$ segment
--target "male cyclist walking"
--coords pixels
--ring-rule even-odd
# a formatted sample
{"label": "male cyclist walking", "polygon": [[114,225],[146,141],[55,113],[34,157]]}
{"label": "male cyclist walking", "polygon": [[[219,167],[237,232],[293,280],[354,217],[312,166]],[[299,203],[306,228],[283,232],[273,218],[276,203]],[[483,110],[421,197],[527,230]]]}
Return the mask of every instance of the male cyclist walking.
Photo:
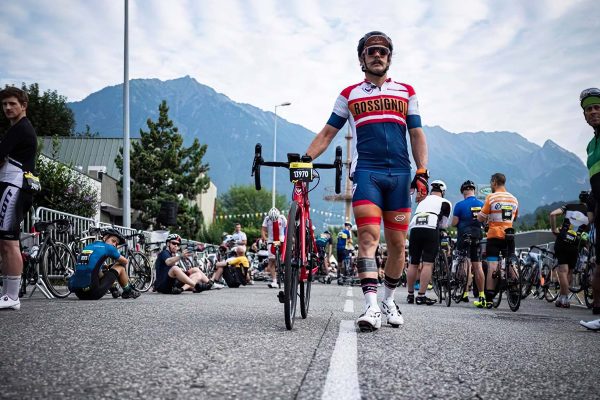
{"label": "male cyclist walking", "polygon": [[[325,151],[339,130],[348,122],[352,131],[354,149],[350,171],[353,182],[353,210],[358,230],[359,257],[356,263],[367,309],[356,321],[361,331],[371,331],[381,327],[381,310],[377,301],[378,273],[375,256],[380,237],[380,224],[383,217],[385,238],[388,248],[388,258],[385,269],[385,290],[382,308],[389,324],[396,327],[403,323],[403,318],[394,300],[394,293],[404,268],[405,252],[404,248],[411,211],[410,188],[418,190],[417,201],[425,197],[428,189],[427,150],[425,135],[422,129],[416,95],[412,86],[392,80],[387,75],[393,52],[393,41],[382,32],[374,31],[366,34],[359,40],[357,50],[359,63],[366,79],[342,90],[335,103],[333,111],[327,123],[310,145],[306,154],[314,159]],[[418,169],[414,179],[410,181],[410,160],[408,152],[407,131],[411,142],[412,153]]]}

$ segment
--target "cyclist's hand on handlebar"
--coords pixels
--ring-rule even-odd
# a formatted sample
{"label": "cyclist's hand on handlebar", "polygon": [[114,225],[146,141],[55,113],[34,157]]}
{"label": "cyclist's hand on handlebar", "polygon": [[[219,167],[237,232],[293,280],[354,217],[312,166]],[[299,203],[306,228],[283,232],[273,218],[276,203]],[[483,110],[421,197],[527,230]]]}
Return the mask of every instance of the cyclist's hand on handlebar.
{"label": "cyclist's hand on handlebar", "polygon": [[302,162],[311,162],[313,161],[312,157],[305,153],[301,158]]}
{"label": "cyclist's hand on handlebar", "polygon": [[411,190],[410,193],[412,194],[416,192],[416,201],[419,202],[427,196],[428,192],[428,184],[429,174],[426,169],[418,169],[415,174],[410,186]]}

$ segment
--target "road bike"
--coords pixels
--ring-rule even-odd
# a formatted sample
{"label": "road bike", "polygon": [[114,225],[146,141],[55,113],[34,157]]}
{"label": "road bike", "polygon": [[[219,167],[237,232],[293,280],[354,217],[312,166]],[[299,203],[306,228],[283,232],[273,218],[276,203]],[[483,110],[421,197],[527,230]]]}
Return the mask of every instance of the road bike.
{"label": "road bike", "polygon": [[545,248],[535,245],[530,247],[526,255],[523,259],[522,270],[522,290],[521,299],[524,299],[531,294],[538,299],[542,299],[544,296],[545,279],[550,276],[551,266],[553,263],[554,253]]}
{"label": "road bike", "polygon": [[[446,306],[450,307],[452,298],[451,293],[451,270],[448,263],[448,258],[446,252],[444,251],[446,247],[442,245],[447,237],[442,234],[442,230],[440,232],[438,243],[438,253],[434,261],[432,276],[432,283],[433,289],[437,296],[440,303],[445,302]],[[427,285],[427,282],[421,282],[420,285]]]}
{"label": "road bike", "polygon": [[[292,200],[288,214],[288,223],[285,240],[282,247],[283,262],[283,295],[279,295],[280,301],[283,296],[285,322],[286,328],[291,331],[295,320],[297,301],[299,297],[302,318],[306,318],[309,309],[312,280],[318,269],[318,253],[310,216],[310,209],[309,192],[319,184],[320,177],[316,169],[335,169],[335,191],[338,195],[341,190],[342,156],[341,147],[337,146],[334,163],[330,164],[312,163],[310,157],[302,156],[297,153],[287,153],[287,162],[264,161],[262,157],[262,147],[259,142],[255,147],[255,154],[252,169],[252,176],[254,176],[256,190],[261,190],[260,171],[260,166],[281,167],[289,169],[290,181],[293,185]],[[316,178],[318,182],[309,190],[309,184]]]}
{"label": "road bike", "polygon": [[496,295],[493,300],[493,307],[497,308],[501,303],[503,292],[506,292],[507,301],[511,310],[515,312],[519,309],[522,295],[522,270],[520,262],[514,251],[514,236],[515,232],[513,228],[506,228],[505,234],[506,249],[504,255],[499,257],[498,263],[495,271],[487,271],[492,273],[492,278],[496,280]]}
{"label": "road bike", "polygon": [[[155,276],[152,271],[152,266],[146,254],[131,248],[126,240],[126,243],[120,247],[123,254],[128,260],[127,267],[127,272],[129,277],[129,281],[132,286],[141,292],[147,292],[154,282]],[[140,245],[143,246],[145,241],[145,237],[143,233],[134,233],[124,237],[128,240],[131,240],[137,238]]]}
{"label": "road bike", "polygon": [[452,297],[456,303],[460,303],[462,301],[464,294],[467,290],[468,278],[470,271],[470,250],[471,244],[474,240],[471,234],[465,233],[462,238],[461,247],[455,250],[455,258],[452,263],[450,284]]}

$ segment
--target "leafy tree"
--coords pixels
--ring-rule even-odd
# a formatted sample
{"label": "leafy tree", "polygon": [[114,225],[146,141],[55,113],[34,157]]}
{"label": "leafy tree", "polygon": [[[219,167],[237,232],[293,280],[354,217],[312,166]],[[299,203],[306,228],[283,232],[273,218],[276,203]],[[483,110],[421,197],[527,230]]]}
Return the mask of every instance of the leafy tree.
{"label": "leafy tree", "polygon": [[[200,145],[198,138],[187,148],[183,146],[183,138],[169,118],[167,102],[163,100],[159,107],[158,121],[147,120],[148,131],[140,130],[140,141],[132,143],[130,155],[131,193],[131,207],[142,212],[138,220],[146,227],[153,223],[156,228],[166,228],[156,221],[162,201],[174,201],[179,204],[177,220],[177,226],[169,227],[192,239],[197,238],[201,230],[202,215],[198,208],[191,205],[192,201],[209,187],[208,164],[203,164],[202,159],[206,152],[208,145]],[[122,174],[123,171],[122,147],[115,161]],[[122,192],[122,178],[118,187]]]}
{"label": "leafy tree", "polygon": [[[26,83],[22,83],[21,89],[27,92],[29,99],[27,110],[27,115],[35,129],[38,136],[72,136],[74,132],[75,121],[73,111],[66,105],[67,99],[65,96],[59,95],[57,91],[47,90],[42,94],[40,94],[39,86],[36,82],[27,87]],[[7,131],[10,126],[8,119],[1,112],[0,123],[0,134],[2,135]]]}
{"label": "leafy tree", "polygon": [[[34,207],[46,207],[55,210],[90,218],[96,214],[98,205],[98,195],[97,191],[82,174],[72,168],[72,165],[66,165],[60,162],[43,157],[38,156],[36,162],[36,172],[39,176],[42,188],[40,192],[34,198]],[[54,136],[52,141],[53,147],[53,158],[56,160],[59,148],[58,136]]]}
{"label": "leafy tree", "polygon": [[[260,237],[261,228],[264,217],[264,213],[271,209],[272,201],[272,192],[266,190],[256,191],[253,185],[235,185],[217,199],[217,204],[216,208],[218,216],[236,216],[229,218],[219,218],[212,224],[210,228],[203,231],[201,236],[202,240],[211,243],[220,243],[222,233],[227,232],[231,234],[235,223],[238,222],[242,225],[242,229],[246,234],[248,238],[248,244],[251,244],[256,238]],[[281,210],[285,211],[288,207],[285,195],[276,195],[276,206]]]}

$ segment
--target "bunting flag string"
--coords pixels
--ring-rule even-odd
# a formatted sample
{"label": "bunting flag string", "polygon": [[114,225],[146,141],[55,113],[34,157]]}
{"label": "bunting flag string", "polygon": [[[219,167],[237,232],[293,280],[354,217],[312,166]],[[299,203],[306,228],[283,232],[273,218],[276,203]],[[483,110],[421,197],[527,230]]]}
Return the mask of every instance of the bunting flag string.
{"label": "bunting flag string", "polygon": [[[215,215],[215,219],[223,220],[245,218],[263,218],[267,216],[268,212],[261,212],[238,214],[219,214]],[[309,209],[313,215],[319,215],[331,218],[341,219],[344,220],[345,216],[341,214],[326,211],[318,210],[314,208]],[[282,215],[287,215],[288,210],[281,210]]]}

